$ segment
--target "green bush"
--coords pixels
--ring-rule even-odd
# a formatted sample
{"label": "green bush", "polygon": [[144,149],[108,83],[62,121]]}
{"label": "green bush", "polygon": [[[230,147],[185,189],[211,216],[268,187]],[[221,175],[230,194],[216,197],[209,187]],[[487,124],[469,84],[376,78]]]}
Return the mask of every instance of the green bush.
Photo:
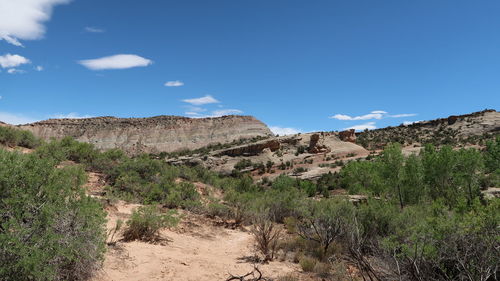
{"label": "green bush", "polygon": [[86,178],[83,170],[76,166],[59,169],[54,168],[53,162],[45,159],[40,159],[34,155],[23,155],[0,150],[0,280],[85,280],[91,277],[100,266],[104,258],[105,244],[105,215],[99,203],[85,195],[81,186]]}
{"label": "green bush", "polygon": [[124,240],[127,241],[139,240],[149,242],[153,242],[159,240],[159,229],[166,227],[171,227],[176,226],[179,220],[174,209],[166,213],[161,213],[157,206],[151,205],[149,206],[143,206],[134,211],[129,221],[127,221],[127,226],[124,232]]}
{"label": "green bush", "polygon": [[315,267],[317,263],[317,260],[313,258],[305,256],[304,255],[301,259],[300,257],[299,263],[301,267],[304,272],[313,272]]}
{"label": "green bush", "polygon": [[313,269],[314,273],[323,278],[325,278],[329,276],[331,267],[329,264],[321,262],[317,262]]}
{"label": "green bush", "polygon": [[35,137],[31,132],[10,127],[6,126],[0,126],[0,144],[13,147],[14,146],[19,146],[27,148],[35,148],[41,144],[41,140]]}

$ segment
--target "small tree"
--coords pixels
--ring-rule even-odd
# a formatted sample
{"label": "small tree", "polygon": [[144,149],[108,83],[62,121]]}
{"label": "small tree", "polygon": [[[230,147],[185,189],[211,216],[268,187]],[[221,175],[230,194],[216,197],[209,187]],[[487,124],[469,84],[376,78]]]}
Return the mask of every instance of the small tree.
{"label": "small tree", "polygon": [[307,207],[306,214],[301,220],[298,225],[298,234],[304,239],[317,242],[322,248],[325,254],[326,254],[331,244],[337,239],[341,237],[344,233],[347,222],[347,218],[351,216],[354,211],[353,206],[350,202],[328,199],[330,200],[323,200],[310,202],[309,206]]}
{"label": "small tree", "polygon": [[255,239],[256,247],[259,252],[264,256],[264,262],[273,260],[275,253],[277,249],[278,243],[282,235],[282,229],[280,228],[268,218],[268,215],[263,215],[262,213],[267,214],[265,211],[260,214],[253,217],[252,223],[251,232]]}

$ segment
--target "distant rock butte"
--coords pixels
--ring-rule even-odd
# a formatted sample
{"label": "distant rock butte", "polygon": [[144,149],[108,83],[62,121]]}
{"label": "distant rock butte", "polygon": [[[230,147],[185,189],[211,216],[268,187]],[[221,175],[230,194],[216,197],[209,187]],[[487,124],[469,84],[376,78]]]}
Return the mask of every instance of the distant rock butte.
{"label": "distant rock butte", "polygon": [[103,150],[115,148],[119,148],[133,154],[140,153],[147,153],[170,152],[187,149],[195,149],[218,143],[227,143],[236,140],[264,136],[272,136],[272,133],[266,125],[252,116],[239,116],[232,115],[223,117],[207,118],[192,118],[173,116],[161,116],[146,118],[126,118],[102,117],[79,119],[52,119],[19,126],[19,128],[31,131],[37,136],[46,139],[54,138],[60,139],[69,135],[79,141],[90,143]]}

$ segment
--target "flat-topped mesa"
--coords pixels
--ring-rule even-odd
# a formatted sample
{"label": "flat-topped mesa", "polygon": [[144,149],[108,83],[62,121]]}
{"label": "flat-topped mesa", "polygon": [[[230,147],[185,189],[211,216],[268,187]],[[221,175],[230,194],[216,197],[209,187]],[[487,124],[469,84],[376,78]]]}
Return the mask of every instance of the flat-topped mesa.
{"label": "flat-topped mesa", "polygon": [[161,116],[146,118],[128,118],[102,117],[78,119],[52,119],[19,126],[22,129],[28,130],[37,136],[46,139],[54,138],[59,139],[70,136],[80,141],[94,144],[98,148],[103,150],[119,148],[131,154],[144,153],[170,152],[188,149],[190,150],[204,147],[211,144],[226,143],[241,139],[266,136],[271,136],[272,133],[266,125],[252,116],[242,116],[230,115],[221,117],[207,118],[191,118],[175,116]]}

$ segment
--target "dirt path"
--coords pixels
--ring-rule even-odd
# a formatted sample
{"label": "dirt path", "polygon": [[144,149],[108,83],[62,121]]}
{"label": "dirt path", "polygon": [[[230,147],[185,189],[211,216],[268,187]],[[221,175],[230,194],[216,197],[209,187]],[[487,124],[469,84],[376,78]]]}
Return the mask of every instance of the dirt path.
{"label": "dirt path", "polygon": [[[184,280],[188,281],[225,280],[229,273],[242,275],[252,270],[253,266],[246,258],[253,255],[253,239],[249,233],[241,230],[233,230],[213,225],[203,217],[190,214],[186,214],[179,226],[173,230],[165,230],[161,232],[162,237],[167,238],[172,241],[162,244],[151,244],[137,241],[125,243],[119,242],[116,247],[109,247],[102,272],[93,281],[121,281],[144,280]],[[108,209],[108,229],[113,227],[118,218],[126,220],[133,210],[140,205],[130,204],[121,201]],[[292,263],[276,261],[268,264],[259,266],[267,277],[276,277],[291,272],[298,272],[298,266]]]}

